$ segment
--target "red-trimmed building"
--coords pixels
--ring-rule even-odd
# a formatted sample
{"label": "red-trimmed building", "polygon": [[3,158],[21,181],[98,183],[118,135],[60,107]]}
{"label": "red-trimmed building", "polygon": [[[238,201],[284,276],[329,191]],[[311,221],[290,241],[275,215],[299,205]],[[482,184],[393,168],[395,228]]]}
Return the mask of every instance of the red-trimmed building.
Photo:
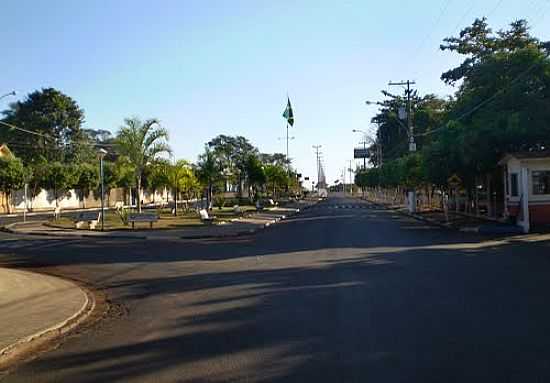
{"label": "red-trimmed building", "polygon": [[538,152],[526,152],[510,153],[503,157],[499,163],[504,169],[505,211],[505,215],[516,218],[518,225],[522,226],[525,232],[529,231],[531,226],[536,225],[550,224],[550,151],[540,151]]}

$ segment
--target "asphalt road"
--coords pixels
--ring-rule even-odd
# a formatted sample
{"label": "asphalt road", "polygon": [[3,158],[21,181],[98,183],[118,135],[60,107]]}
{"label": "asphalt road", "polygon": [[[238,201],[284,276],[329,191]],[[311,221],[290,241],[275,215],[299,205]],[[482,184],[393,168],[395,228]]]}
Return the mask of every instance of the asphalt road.
{"label": "asphalt road", "polygon": [[109,317],[81,335],[69,337],[58,349],[46,353],[3,378],[2,382],[381,382],[544,382],[550,380],[550,243],[487,241],[477,236],[428,227],[416,221],[351,200],[332,198],[322,204],[256,235],[234,239],[161,242],[77,240],[30,245],[0,249],[0,262],[61,272],[66,275],[86,280],[105,291],[114,303]]}

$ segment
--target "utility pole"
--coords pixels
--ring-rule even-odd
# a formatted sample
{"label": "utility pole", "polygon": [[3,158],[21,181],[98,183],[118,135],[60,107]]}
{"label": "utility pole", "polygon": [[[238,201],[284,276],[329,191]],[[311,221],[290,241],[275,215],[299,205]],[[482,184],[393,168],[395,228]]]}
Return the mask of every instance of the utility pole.
{"label": "utility pole", "polygon": [[321,145],[313,145],[312,148],[315,149],[316,157],[317,175],[317,186],[319,189],[320,173],[320,154],[321,156],[320,148],[323,146]]}
{"label": "utility pole", "polygon": [[[365,138],[362,142],[359,142],[359,144],[363,144],[363,148],[365,153],[366,153],[366,145],[367,143]],[[366,158],[364,155],[363,160],[363,168],[365,171],[366,167]]]}
{"label": "utility pole", "polygon": [[[409,143],[409,152],[416,152],[416,144],[414,138],[414,128],[412,122],[412,116],[411,93],[412,95],[411,85],[417,84],[413,81],[407,80],[408,81],[394,82],[389,82],[389,86],[406,86],[407,106],[407,123]],[[416,212],[416,190],[408,191],[408,200],[409,206],[408,208],[410,213]]]}
{"label": "utility pole", "polygon": [[350,185],[350,195],[353,196],[353,182],[354,184],[352,177],[352,164],[353,160],[349,160],[349,166],[348,171],[349,169]]}

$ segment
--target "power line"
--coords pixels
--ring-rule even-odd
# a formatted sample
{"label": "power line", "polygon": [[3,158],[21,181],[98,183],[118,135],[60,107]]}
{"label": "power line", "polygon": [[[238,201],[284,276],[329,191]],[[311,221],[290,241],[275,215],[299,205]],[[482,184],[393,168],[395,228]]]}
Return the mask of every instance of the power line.
{"label": "power line", "polygon": [[494,7],[485,15],[487,18],[493,14],[502,4],[505,1],[503,0],[498,0],[498,1]]}
{"label": "power line", "polygon": [[[469,110],[463,113],[456,118],[453,119],[453,121],[459,121],[472,114],[479,109],[493,100],[497,97],[505,92],[517,82],[524,76],[534,69],[538,63],[533,63],[523,72],[518,75],[515,79],[511,81],[509,86],[504,88],[500,89],[487,99],[481,102]],[[421,134],[416,135],[416,137],[425,136],[435,133],[441,130],[446,128],[446,124],[438,128]],[[546,59],[548,56],[546,54]]]}
{"label": "power line", "polygon": [[410,65],[414,67],[426,43],[431,37],[435,31],[435,30],[441,21],[450,4],[453,0],[447,0],[429,31],[424,38],[420,42],[417,47],[413,52],[414,58],[410,62],[414,65]]}

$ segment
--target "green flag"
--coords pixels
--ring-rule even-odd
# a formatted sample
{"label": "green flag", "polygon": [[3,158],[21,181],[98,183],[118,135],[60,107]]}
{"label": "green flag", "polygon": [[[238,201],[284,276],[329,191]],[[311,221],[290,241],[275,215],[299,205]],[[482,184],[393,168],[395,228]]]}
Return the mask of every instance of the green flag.
{"label": "green flag", "polygon": [[292,107],[289,99],[288,97],[288,102],[285,110],[283,114],[283,116],[292,127],[294,123],[294,117]]}

